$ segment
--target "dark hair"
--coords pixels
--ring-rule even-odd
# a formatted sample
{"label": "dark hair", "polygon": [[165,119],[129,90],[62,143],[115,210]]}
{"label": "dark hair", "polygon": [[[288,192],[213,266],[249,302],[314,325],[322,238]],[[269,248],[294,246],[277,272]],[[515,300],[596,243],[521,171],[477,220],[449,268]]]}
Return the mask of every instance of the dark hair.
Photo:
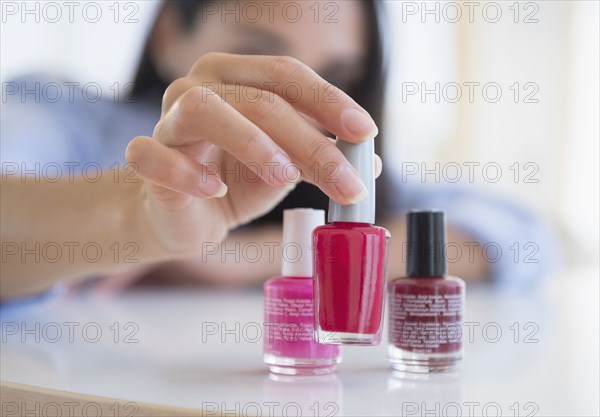
{"label": "dark hair", "polygon": [[[364,79],[355,83],[347,92],[358,103],[369,112],[378,126],[382,127],[385,77],[383,42],[380,25],[381,6],[377,0],[363,0],[366,10],[364,15],[368,25],[368,55],[366,60],[367,66]],[[132,95],[144,101],[155,101],[159,106],[162,95],[169,84],[169,80],[164,80],[159,74],[150,54],[150,44],[155,29],[152,29],[144,48],[135,76]],[[328,199],[318,188],[306,183],[300,183],[295,190],[270,213],[253,223],[260,223],[274,221],[282,221],[282,211],[287,208],[310,206],[317,208],[327,209]],[[175,10],[181,20],[184,30],[191,30],[199,19],[201,11],[205,10],[207,5],[217,0],[168,0],[162,7],[160,14],[167,8]],[[385,171],[377,181],[377,216],[379,220],[389,216],[392,212],[390,181]],[[377,153],[382,156],[382,136],[381,133],[375,143]]]}

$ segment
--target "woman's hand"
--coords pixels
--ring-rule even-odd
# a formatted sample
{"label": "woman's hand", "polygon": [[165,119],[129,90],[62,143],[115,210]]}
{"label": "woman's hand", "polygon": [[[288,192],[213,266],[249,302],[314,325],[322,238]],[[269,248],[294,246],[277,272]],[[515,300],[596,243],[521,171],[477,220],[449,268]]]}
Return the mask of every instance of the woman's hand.
{"label": "woman's hand", "polygon": [[173,82],[165,92],[160,122],[156,125],[152,138],[140,136],[131,141],[126,152],[126,159],[137,167],[139,177],[143,178],[144,215],[156,240],[167,254],[181,256],[201,251],[203,242],[222,240],[230,229],[247,222],[269,211],[302,179],[316,185],[331,198],[343,204],[350,204],[366,197],[366,189],[354,169],[319,127],[350,142],[358,142],[377,136],[377,127],[367,112],[344,93],[328,83],[301,62],[289,57],[251,56],[210,53],[198,60],[188,75]]}

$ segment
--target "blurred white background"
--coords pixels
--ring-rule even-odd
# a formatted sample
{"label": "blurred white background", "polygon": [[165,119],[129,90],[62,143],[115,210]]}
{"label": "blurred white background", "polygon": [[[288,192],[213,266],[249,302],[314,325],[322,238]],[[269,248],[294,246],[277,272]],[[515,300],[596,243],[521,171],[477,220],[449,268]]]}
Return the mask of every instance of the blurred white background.
{"label": "blurred white background", "polygon": [[[475,167],[473,185],[487,192],[519,200],[556,224],[573,263],[597,261],[599,246],[599,73],[599,2],[593,1],[480,2],[474,7],[461,2],[415,2],[385,1],[390,60],[387,118],[388,150],[393,167],[400,175],[407,166],[432,169],[440,162],[441,183],[456,176],[456,166],[461,167],[462,177],[468,184],[469,164]],[[159,4],[154,1],[76,2],[72,24],[63,2],[26,2],[2,1],[0,78],[4,90],[5,82],[28,73],[48,73],[81,83],[98,82],[103,89],[130,81],[144,41]],[[95,24],[79,18],[86,7],[87,16],[94,17],[98,8],[102,14]],[[494,168],[499,166],[502,171],[496,183]],[[487,164],[492,164],[487,176],[481,170]],[[420,180],[421,171],[409,178]],[[434,91],[422,96],[423,88]],[[472,101],[469,96],[469,86],[473,86]],[[127,22],[129,14],[138,22]],[[463,95],[457,99],[457,85]],[[114,22],[117,9],[120,17]],[[439,100],[435,97],[436,82]]]}

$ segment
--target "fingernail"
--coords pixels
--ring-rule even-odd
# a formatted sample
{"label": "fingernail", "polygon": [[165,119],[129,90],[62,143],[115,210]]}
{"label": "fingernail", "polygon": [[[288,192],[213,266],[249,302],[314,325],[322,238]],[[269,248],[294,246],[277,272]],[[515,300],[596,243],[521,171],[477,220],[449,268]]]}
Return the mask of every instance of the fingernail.
{"label": "fingernail", "polygon": [[218,190],[214,195],[213,193],[212,197],[219,198],[223,197],[227,194],[228,190],[228,188],[226,184],[222,182],[221,182]]}
{"label": "fingernail", "polygon": [[368,195],[368,191],[360,178],[352,168],[347,166],[339,169],[335,177],[337,181],[335,186],[342,196],[347,200],[349,204],[355,204],[365,199]]}
{"label": "fingernail", "polygon": [[342,112],[341,117],[343,125],[349,133],[361,138],[375,138],[378,134],[378,129],[372,118],[367,114],[354,108],[348,108]]}
{"label": "fingernail", "polygon": [[282,152],[278,152],[273,159],[272,172],[273,177],[274,181],[279,185],[287,185],[291,183],[295,183],[299,182],[301,178],[301,174],[298,168],[290,159],[287,155]]}
{"label": "fingernail", "polygon": [[383,163],[381,157],[378,156],[380,155],[375,154],[374,157],[375,161],[374,162],[375,178],[377,178],[381,175],[383,167]]}
{"label": "fingernail", "polygon": [[228,191],[227,185],[220,180],[217,176],[211,175],[205,175],[201,180],[199,186],[200,191],[204,194],[209,198],[220,198],[226,195]]}

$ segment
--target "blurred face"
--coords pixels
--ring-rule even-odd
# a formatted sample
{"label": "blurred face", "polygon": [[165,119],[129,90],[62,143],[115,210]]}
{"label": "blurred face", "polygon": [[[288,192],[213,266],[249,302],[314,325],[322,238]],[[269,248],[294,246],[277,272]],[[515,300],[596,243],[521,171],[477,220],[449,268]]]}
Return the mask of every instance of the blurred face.
{"label": "blurred face", "polygon": [[362,78],[367,54],[367,23],[364,18],[365,7],[361,0],[344,0],[335,2],[291,1],[260,1],[221,2],[205,7],[205,13],[199,13],[193,27],[185,31],[176,10],[166,9],[159,18],[154,35],[152,53],[162,76],[171,80],[185,75],[198,58],[209,52],[223,52],[236,54],[287,55],[297,58],[312,68],[328,81],[343,89],[352,82]]}

